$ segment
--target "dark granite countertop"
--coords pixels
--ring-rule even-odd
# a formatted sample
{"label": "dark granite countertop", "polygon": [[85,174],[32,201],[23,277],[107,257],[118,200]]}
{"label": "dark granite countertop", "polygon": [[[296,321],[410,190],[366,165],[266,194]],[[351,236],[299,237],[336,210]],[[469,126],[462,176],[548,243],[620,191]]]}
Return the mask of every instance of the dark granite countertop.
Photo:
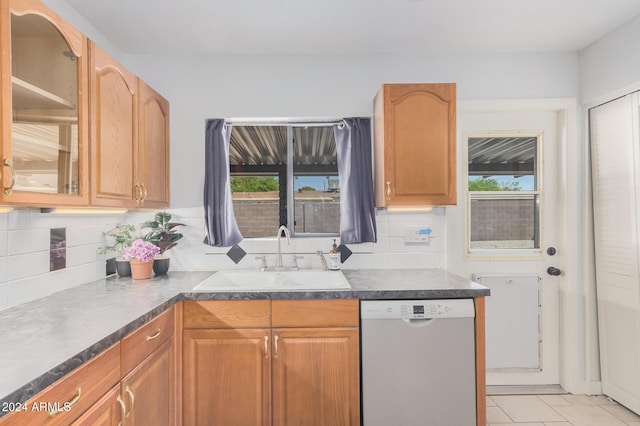
{"label": "dark granite countertop", "polygon": [[[289,299],[348,298],[371,299],[427,299],[466,298],[490,295],[486,287],[439,269],[418,270],[362,270],[342,271],[353,289],[325,291],[217,292],[193,292],[193,287],[211,276],[215,272],[176,272],[146,280],[134,281],[129,278],[112,277],[53,294],[43,298],[1,311],[0,316],[0,408],[8,402],[24,402],[83,363],[90,359],[180,300]],[[7,413],[0,410],[0,417]]]}

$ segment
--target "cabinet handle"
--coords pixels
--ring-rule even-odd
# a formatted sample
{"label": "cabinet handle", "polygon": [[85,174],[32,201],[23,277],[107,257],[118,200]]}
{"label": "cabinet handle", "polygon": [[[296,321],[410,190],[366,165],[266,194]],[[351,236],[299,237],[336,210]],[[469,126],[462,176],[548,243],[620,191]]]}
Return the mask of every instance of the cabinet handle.
{"label": "cabinet handle", "polygon": [[141,195],[140,186],[137,182],[134,187],[134,199],[138,204],[140,201]]}
{"label": "cabinet handle", "polygon": [[278,359],[279,357],[279,352],[278,345],[279,337],[280,336],[276,335],[274,337],[274,352],[273,357],[274,359]]}
{"label": "cabinet handle", "polygon": [[78,388],[74,397],[70,400],[62,404],[62,406],[54,409],[49,412],[49,416],[50,418],[55,416],[61,412],[64,411],[69,411],[72,407],[76,405],[80,399],[82,393],[82,389]]}
{"label": "cabinet handle", "polygon": [[129,397],[130,398],[131,406],[130,410],[126,413],[125,418],[128,418],[131,413],[134,409],[135,400],[134,395],[128,386],[127,386],[125,390]]}
{"label": "cabinet handle", "polygon": [[159,337],[161,333],[161,330],[158,328],[154,334],[152,335],[147,336],[146,339],[147,342],[155,339]]}
{"label": "cabinet handle", "polygon": [[145,185],[143,183],[140,184],[142,192],[141,195],[141,201],[140,199],[141,204],[143,204],[147,197],[147,190]]}
{"label": "cabinet handle", "polygon": [[269,356],[268,351],[268,344],[269,338],[268,336],[264,336],[264,357],[266,360]]}
{"label": "cabinet handle", "polygon": [[116,400],[120,406],[122,411],[122,414],[120,420],[117,424],[119,426],[121,426],[123,422],[123,419],[126,418],[127,414],[126,408],[125,404],[120,395],[118,395]]}
{"label": "cabinet handle", "polygon": [[391,182],[389,181],[387,181],[386,184],[387,185],[386,200],[389,201],[391,200]]}
{"label": "cabinet handle", "polygon": [[16,173],[11,160],[9,159],[4,159],[3,165],[10,168],[12,178],[11,179],[11,184],[7,187],[4,188],[4,194],[6,195],[10,195],[15,184],[16,180]]}

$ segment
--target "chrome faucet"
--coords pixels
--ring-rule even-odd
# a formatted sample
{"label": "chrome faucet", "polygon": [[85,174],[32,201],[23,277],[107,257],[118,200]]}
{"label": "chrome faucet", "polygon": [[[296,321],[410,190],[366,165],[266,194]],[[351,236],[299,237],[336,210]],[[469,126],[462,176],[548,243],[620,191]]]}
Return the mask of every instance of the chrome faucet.
{"label": "chrome faucet", "polygon": [[283,267],[282,259],[281,244],[281,240],[282,232],[284,232],[288,246],[290,243],[290,232],[286,226],[282,225],[278,230],[277,235],[277,242],[278,244],[277,247],[276,262],[275,269],[282,269]]}
{"label": "chrome faucet", "polygon": [[315,252],[320,258],[321,264],[322,262],[322,267],[323,271],[327,271],[329,270],[327,262],[325,257],[324,256],[322,251],[320,250],[319,250]]}

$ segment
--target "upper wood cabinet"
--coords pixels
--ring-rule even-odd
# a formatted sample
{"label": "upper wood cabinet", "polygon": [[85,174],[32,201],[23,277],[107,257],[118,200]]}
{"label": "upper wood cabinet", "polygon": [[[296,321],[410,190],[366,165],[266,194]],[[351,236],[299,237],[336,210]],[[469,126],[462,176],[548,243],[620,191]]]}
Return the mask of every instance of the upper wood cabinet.
{"label": "upper wood cabinet", "polygon": [[375,198],[377,207],[455,205],[457,201],[456,194],[456,85],[452,84],[384,84],[376,96],[374,102]]}
{"label": "upper wood cabinet", "polygon": [[153,208],[169,207],[169,102],[138,78],[139,109],[138,168],[139,183],[142,191],[141,206]]}
{"label": "upper wood cabinet", "polygon": [[133,208],[138,207],[162,208],[169,206],[169,105],[167,101],[96,45],[89,41],[90,83],[91,139],[92,143],[91,156],[92,175],[91,190],[91,204],[97,206]]}
{"label": "upper wood cabinet", "polygon": [[99,206],[134,208],[138,206],[141,195],[136,168],[138,157],[138,88],[137,77],[112,58],[94,43],[89,42],[90,66],[90,82],[91,98],[90,102],[91,118],[91,161],[92,171],[91,194],[91,204]]}
{"label": "upper wood cabinet", "polygon": [[87,39],[38,0],[9,0],[0,2],[0,36],[2,52],[0,71],[2,100],[0,105],[0,149],[2,153],[0,179],[0,202],[8,204],[37,205],[88,205],[88,174],[88,92]]}

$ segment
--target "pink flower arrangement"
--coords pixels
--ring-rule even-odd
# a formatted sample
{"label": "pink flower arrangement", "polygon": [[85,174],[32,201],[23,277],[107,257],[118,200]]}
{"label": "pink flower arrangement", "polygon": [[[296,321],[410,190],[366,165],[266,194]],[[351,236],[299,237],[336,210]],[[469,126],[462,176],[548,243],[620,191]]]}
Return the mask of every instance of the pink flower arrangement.
{"label": "pink flower arrangement", "polygon": [[123,254],[125,259],[129,260],[133,259],[137,259],[143,262],[150,262],[159,254],[160,250],[158,247],[151,243],[140,239],[136,239],[131,246],[124,249]]}

